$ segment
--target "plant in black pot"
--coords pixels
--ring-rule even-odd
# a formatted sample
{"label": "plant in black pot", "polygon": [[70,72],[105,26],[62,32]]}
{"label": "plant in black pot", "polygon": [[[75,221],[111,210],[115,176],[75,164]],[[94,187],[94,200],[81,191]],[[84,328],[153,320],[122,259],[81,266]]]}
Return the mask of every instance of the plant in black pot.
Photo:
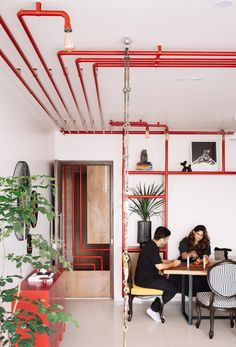
{"label": "plant in black pot", "polygon": [[129,209],[131,213],[135,213],[139,215],[142,219],[141,221],[138,221],[138,229],[137,242],[140,243],[140,248],[144,247],[147,241],[151,239],[151,217],[161,215],[163,211],[161,209],[164,200],[160,196],[164,194],[163,184],[159,184],[153,183],[148,185],[139,183],[137,186],[130,188],[133,196],[130,200],[131,202]]}

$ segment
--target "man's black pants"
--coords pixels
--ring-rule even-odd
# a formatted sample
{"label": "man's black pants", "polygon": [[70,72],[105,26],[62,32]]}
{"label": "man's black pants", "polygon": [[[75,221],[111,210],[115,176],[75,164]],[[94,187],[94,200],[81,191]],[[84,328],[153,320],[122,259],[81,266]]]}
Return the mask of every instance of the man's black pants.
{"label": "man's black pants", "polygon": [[[156,289],[163,290],[163,297],[162,295],[163,303],[165,304],[171,300],[175,295],[177,292],[177,290],[175,286],[167,279],[164,276],[158,275],[156,279],[151,283],[147,285],[145,285],[145,287],[152,288]],[[151,306],[151,309],[156,312],[159,311],[160,311],[160,299],[157,297],[153,302]]]}

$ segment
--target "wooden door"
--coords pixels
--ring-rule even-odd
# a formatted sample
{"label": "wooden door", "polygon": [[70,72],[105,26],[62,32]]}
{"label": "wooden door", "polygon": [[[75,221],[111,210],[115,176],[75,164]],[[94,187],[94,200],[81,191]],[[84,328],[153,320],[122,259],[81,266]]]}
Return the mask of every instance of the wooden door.
{"label": "wooden door", "polygon": [[110,245],[112,224],[111,203],[111,187],[112,167],[111,163],[79,163],[61,162],[61,203],[63,214],[63,229],[64,253],[67,259],[73,265],[73,272],[66,272],[66,297],[111,297],[111,288],[110,284],[111,272],[110,259],[111,249]]}

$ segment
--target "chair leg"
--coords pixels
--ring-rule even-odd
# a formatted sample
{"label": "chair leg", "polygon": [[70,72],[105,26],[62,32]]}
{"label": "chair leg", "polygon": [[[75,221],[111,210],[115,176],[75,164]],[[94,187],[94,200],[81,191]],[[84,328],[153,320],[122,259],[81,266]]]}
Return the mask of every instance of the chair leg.
{"label": "chair leg", "polygon": [[196,305],[197,317],[197,321],[195,325],[197,329],[198,329],[201,323],[201,308],[199,303],[197,300]]}
{"label": "chair leg", "polygon": [[230,311],[230,325],[232,329],[234,326],[234,311]]}
{"label": "chair leg", "polygon": [[160,310],[160,314],[161,322],[164,323],[165,323],[165,318],[163,316],[163,312],[164,304],[161,296],[160,301],[160,305],[161,303]]}
{"label": "chair leg", "polygon": [[212,339],[214,335],[214,313],[215,313],[214,309],[210,309],[210,328],[209,335],[210,339]]}
{"label": "chair leg", "polygon": [[129,295],[128,304],[129,304],[128,317],[128,321],[131,321],[133,314],[133,301],[134,297],[133,295]]}

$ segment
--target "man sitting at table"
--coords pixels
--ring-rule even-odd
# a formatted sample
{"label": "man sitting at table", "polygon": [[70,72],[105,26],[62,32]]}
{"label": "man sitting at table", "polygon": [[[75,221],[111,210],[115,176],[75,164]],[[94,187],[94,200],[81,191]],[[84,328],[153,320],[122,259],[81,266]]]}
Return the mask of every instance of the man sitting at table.
{"label": "man sitting at table", "polygon": [[[160,274],[159,271],[172,267],[176,267],[180,265],[180,260],[167,260],[161,259],[160,254],[160,248],[164,247],[167,243],[169,237],[171,233],[167,228],[163,227],[158,227],[155,232],[153,240],[149,240],[144,247],[140,253],[137,264],[135,276],[135,284],[142,287],[158,289],[163,291],[163,303],[165,304],[173,298],[177,292],[177,290],[173,284],[167,279]],[[148,308],[147,313],[152,319],[158,322],[161,322],[159,311],[160,313],[160,299],[157,297],[152,303],[150,308]]]}

